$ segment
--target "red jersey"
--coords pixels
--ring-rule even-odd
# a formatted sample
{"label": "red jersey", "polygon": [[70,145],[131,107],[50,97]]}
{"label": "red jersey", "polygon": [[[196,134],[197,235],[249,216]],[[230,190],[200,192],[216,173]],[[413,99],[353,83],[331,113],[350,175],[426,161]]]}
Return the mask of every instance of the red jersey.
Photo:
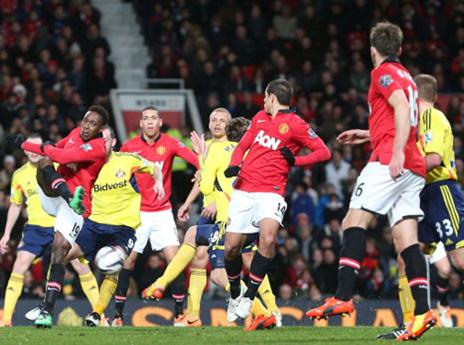
{"label": "red jersey", "polygon": [[85,218],[91,214],[91,203],[90,196],[93,185],[102,167],[106,161],[106,150],[103,138],[98,138],[92,139],[86,142],[80,137],[80,128],[75,128],[63,139],[54,146],[50,145],[46,145],[42,153],[40,145],[27,142],[23,143],[22,148],[42,155],[45,153],[51,160],[60,164],[57,170],[60,175],[65,179],[72,193],[78,185],[84,187],[85,193],[84,204],[86,208]]}
{"label": "red jersey", "polygon": [[273,118],[262,109],[253,118],[249,128],[235,149],[231,159],[230,166],[239,166],[245,151],[249,150],[241,166],[240,172],[234,184],[234,188],[248,192],[269,192],[284,195],[290,167],[280,151],[281,148],[286,147],[295,155],[305,146],[313,152],[307,155],[295,157],[295,166],[302,166],[324,161],[329,159],[331,155],[327,147],[306,122],[291,110],[282,110]]}
{"label": "red jersey", "polygon": [[163,183],[165,194],[164,198],[159,200],[153,189],[154,183],[153,177],[148,174],[136,174],[136,180],[142,195],[141,210],[147,212],[152,212],[166,210],[172,208],[170,201],[171,191],[172,167],[173,159],[177,156],[182,158],[197,168],[199,167],[198,157],[180,141],[167,135],[162,133],[151,146],[141,135],[128,141],[121,147],[120,151],[125,152],[135,153],[152,162],[160,168],[163,174]]}
{"label": "red jersey", "polygon": [[418,118],[418,99],[416,86],[408,70],[397,61],[393,61],[387,60],[371,71],[371,82],[368,94],[368,101],[370,109],[369,124],[369,129],[373,150],[370,161],[379,161],[382,165],[387,165],[391,162],[395,132],[394,108],[388,103],[388,99],[395,90],[402,90],[409,101],[411,129],[407,143],[405,147],[405,168],[410,170],[418,175],[425,176],[426,170],[424,157],[420,153],[416,145],[416,141]]}

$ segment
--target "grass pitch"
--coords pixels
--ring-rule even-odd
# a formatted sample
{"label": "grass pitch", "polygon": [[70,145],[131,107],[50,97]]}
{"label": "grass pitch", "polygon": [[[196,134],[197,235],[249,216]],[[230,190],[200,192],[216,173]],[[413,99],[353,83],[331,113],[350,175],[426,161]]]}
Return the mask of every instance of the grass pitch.
{"label": "grass pitch", "polygon": [[[184,344],[190,345],[195,344],[207,345],[212,344],[250,344],[254,345],[261,344],[271,345],[290,344],[338,344],[360,344],[365,345],[394,343],[394,341],[382,340],[377,340],[375,335],[390,329],[374,327],[327,327],[323,328],[313,327],[284,327],[277,329],[252,332],[244,332],[241,328],[205,327],[198,328],[146,327],[102,328],[67,327],[56,326],[51,329],[37,329],[29,327],[0,328],[0,345],[53,345],[57,344],[74,345],[108,345],[123,344],[127,345]],[[454,328],[456,329],[435,328],[428,332],[419,340],[420,344],[464,344],[464,329]]]}

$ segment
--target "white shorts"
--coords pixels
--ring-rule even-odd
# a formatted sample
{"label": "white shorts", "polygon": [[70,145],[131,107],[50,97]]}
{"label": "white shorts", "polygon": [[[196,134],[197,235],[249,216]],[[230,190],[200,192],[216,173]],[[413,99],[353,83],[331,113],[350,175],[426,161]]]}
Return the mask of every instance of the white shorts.
{"label": "white shorts", "polygon": [[55,232],[60,232],[69,243],[73,244],[81,231],[83,224],[83,217],[75,213],[68,204],[62,197],[50,197],[45,194],[39,186],[38,188],[38,192],[42,207],[46,213],[51,216],[56,217],[54,226]]}
{"label": "white shorts", "polygon": [[433,264],[437,262],[446,257],[447,257],[447,255],[443,242],[439,241],[434,251],[431,255],[427,255],[428,259],[430,264]]}
{"label": "white shorts", "polygon": [[259,222],[263,219],[268,218],[276,220],[281,225],[287,206],[287,205],[284,199],[281,195],[275,193],[255,192],[246,192],[239,190],[234,190],[232,196],[229,209],[229,215],[230,221],[227,227],[227,232],[242,233],[246,234],[259,232]]}
{"label": "white shorts", "polygon": [[361,209],[383,215],[388,215],[390,225],[393,226],[402,219],[414,217],[420,221],[424,215],[420,207],[420,193],[424,186],[425,182],[424,178],[406,169],[404,174],[395,181],[390,176],[388,165],[382,165],[378,162],[370,162],[365,167],[358,178],[351,197],[349,209]]}
{"label": "white shorts", "polygon": [[141,211],[141,225],[136,231],[136,235],[137,239],[133,249],[136,253],[143,253],[148,241],[150,241],[152,250],[159,251],[169,246],[178,246],[180,245],[178,237],[177,227],[174,220],[173,214],[171,209],[166,210],[155,212],[145,212]]}

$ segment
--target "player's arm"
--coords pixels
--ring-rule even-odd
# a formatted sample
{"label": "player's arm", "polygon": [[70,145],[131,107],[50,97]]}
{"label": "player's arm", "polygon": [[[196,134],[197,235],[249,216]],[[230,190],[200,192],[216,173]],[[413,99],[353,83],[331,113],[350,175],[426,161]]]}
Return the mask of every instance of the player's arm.
{"label": "player's arm", "polygon": [[163,183],[163,175],[161,169],[153,163],[135,154],[133,157],[135,161],[135,165],[132,169],[132,173],[147,173],[152,174],[155,182],[154,185],[154,189],[157,195],[158,199],[164,198],[165,194]]}
{"label": "player's arm", "polygon": [[310,149],[312,152],[306,155],[293,157],[293,155],[288,148],[284,147],[280,149],[284,157],[290,165],[300,166],[304,166],[329,160],[331,156],[331,152],[322,140],[311,128],[305,121],[301,120],[294,124],[293,131],[293,136],[295,140],[301,144],[301,145]]}
{"label": "player's arm", "polygon": [[337,140],[340,144],[347,145],[356,145],[365,143],[370,141],[370,134],[369,130],[355,129],[352,129],[344,131],[337,136]]}
{"label": "player's arm", "polygon": [[179,220],[185,222],[189,220],[189,213],[191,206],[196,199],[200,193],[199,187],[197,182],[195,182],[189,194],[184,202],[181,206],[178,211],[177,216]]}
{"label": "player's arm", "polygon": [[13,176],[9,210],[8,208],[6,224],[3,235],[0,241],[0,253],[5,254],[8,249],[8,242],[9,242],[12,230],[22,210],[23,196],[22,192],[15,178]]}
{"label": "player's arm", "polygon": [[96,161],[105,158],[106,152],[103,141],[101,145],[96,143],[88,148],[88,146],[82,145],[79,147],[75,147],[67,149],[55,147],[51,145],[46,145],[41,148],[41,145],[28,142],[24,142],[21,147],[24,150],[30,151],[42,155],[46,155],[53,161],[62,164]]}
{"label": "player's arm", "polygon": [[213,147],[211,147],[202,166],[201,173],[201,179],[199,182],[199,188],[201,193],[206,197],[212,194],[214,190],[214,182],[215,182],[221,160],[221,152]]}
{"label": "player's arm", "polygon": [[409,113],[409,103],[402,89],[397,89],[391,93],[391,94],[388,98],[388,102],[392,107],[394,111],[395,135],[394,139],[392,157],[389,166],[390,174],[393,179],[395,179],[401,175],[403,171],[405,158],[404,150],[409,137],[411,124]]}
{"label": "player's arm", "polygon": [[193,166],[198,169],[199,167],[199,160],[198,156],[189,149],[189,148],[179,141],[178,142],[176,148],[175,155],[183,159]]}
{"label": "player's arm", "polygon": [[427,172],[428,172],[441,165],[444,154],[444,145],[443,145],[446,132],[445,127],[441,124],[440,120],[436,115],[436,111],[430,110],[432,111],[426,111],[421,118],[420,131],[422,133],[422,139],[423,149],[425,154],[426,168]]}

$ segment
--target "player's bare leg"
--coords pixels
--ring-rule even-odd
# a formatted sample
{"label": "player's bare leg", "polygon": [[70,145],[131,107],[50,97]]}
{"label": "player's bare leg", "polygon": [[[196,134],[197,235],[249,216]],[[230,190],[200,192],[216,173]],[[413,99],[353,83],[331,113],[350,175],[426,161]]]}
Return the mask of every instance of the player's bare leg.
{"label": "player's bare leg", "polygon": [[[22,250],[18,251],[16,259],[13,266],[12,272],[8,281],[5,294],[3,319],[0,322],[0,327],[2,326],[7,327],[12,326],[12,319],[17,302],[22,292],[23,287],[24,275],[36,257],[36,255],[27,251]],[[21,247],[23,243],[19,243],[19,247]]]}
{"label": "player's bare leg", "polygon": [[464,247],[449,251],[448,254],[454,267],[459,270],[459,271],[464,272]]}
{"label": "player's bare leg", "polygon": [[318,319],[340,314],[349,314],[355,309],[352,301],[353,291],[362,260],[365,254],[366,244],[366,236],[365,232],[371,222],[374,218],[374,214],[360,209],[350,209],[342,222],[342,228],[344,232],[343,241],[343,245],[340,254],[338,277],[338,288],[334,297],[327,298],[322,306],[307,311],[306,316]]}
{"label": "player's bare leg", "polygon": [[[438,274],[438,278],[436,284],[436,288],[438,293],[439,299],[437,306],[441,323],[443,327],[447,327],[449,328],[454,326],[454,322],[450,315],[450,310],[448,298],[449,282],[449,278],[451,274],[452,268],[447,255],[434,263]],[[454,252],[459,251],[464,248],[459,249],[452,251]],[[464,255],[462,252],[459,254]]]}

